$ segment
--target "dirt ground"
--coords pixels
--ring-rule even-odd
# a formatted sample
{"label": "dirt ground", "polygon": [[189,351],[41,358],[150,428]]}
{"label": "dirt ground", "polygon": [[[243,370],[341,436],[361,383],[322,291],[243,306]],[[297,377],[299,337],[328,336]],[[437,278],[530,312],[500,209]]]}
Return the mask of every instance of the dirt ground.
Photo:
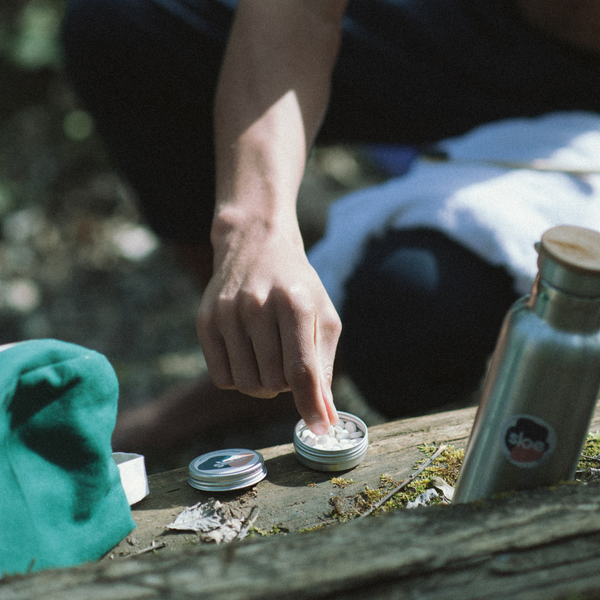
{"label": "dirt ground", "polygon": [[[92,118],[84,111],[65,78],[56,54],[56,37],[62,1],[11,0],[0,9],[6,28],[0,28],[0,41],[11,41],[13,50],[0,55],[2,90],[0,97],[0,343],[39,338],[54,338],[76,343],[107,355],[121,381],[120,410],[140,405],[174,385],[197,377],[205,367],[193,324],[200,295],[191,280],[145,224],[136,207],[135,193],[113,168],[95,132]],[[308,246],[321,234],[328,203],[346,191],[381,180],[381,175],[354,149],[335,147],[315,151],[300,192],[299,215]],[[257,448],[291,441],[291,423],[279,423],[260,431],[230,430],[201,439],[185,456],[166,457],[148,465],[150,472],[181,466],[190,454],[232,444]],[[33,36],[31,49],[24,43]]]}

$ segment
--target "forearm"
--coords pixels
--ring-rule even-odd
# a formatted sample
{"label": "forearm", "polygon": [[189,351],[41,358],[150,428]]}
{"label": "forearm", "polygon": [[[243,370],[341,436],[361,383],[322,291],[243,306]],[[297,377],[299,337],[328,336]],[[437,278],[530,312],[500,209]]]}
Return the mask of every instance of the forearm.
{"label": "forearm", "polygon": [[338,51],[342,17],[345,0],[242,0],[239,6],[224,62],[215,104],[215,138],[217,169],[217,197],[212,239],[216,250],[244,230],[261,230],[266,232],[277,227],[290,228],[295,221],[295,203],[307,156],[325,111],[328,99],[331,73]]}
{"label": "forearm", "polygon": [[323,433],[337,418],[330,388],[335,350],[342,325],[317,275],[306,259],[296,217],[295,203],[306,160],[327,105],[331,73],[339,45],[342,14],[347,0],[241,0],[225,57],[215,105],[215,135],[217,170],[216,206],[211,235],[215,253],[214,274],[203,295],[197,318],[198,333],[211,376],[218,387],[238,390],[257,397],[269,398],[291,389],[298,411],[315,433]]}

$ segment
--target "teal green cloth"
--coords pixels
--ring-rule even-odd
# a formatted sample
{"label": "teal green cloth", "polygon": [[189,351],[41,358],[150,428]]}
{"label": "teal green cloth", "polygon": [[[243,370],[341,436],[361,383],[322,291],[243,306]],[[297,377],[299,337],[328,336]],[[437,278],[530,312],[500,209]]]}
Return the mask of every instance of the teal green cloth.
{"label": "teal green cloth", "polygon": [[98,559],[126,536],[135,526],[120,480],[118,468],[112,459],[111,438],[116,419],[118,392],[117,378],[108,360],[101,354],[76,345],[54,340],[35,340],[20,343],[0,352],[0,576],[57,567],[71,566]]}

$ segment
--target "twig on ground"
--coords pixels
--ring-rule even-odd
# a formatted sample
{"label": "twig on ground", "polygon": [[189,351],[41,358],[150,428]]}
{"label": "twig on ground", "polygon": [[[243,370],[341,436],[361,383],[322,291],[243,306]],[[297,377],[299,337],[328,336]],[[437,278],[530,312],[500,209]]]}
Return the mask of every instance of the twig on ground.
{"label": "twig on ground", "polygon": [[150,546],[140,550],[128,556],[128,557],[137,556],[143,554],[166,547],[167,544],[164,542],[157,543],[156,540],[153,540],[151,545]]}
{"label": "twig on ground", "polygon": [[357,518],[361,519],[367,516],[379,508],[395,494],[399,492],[404,487],[410,483],[415,479],[437,458],[444,452],[448,445],[441,445],[438,449],[420,468],[415,471],[382,499],[375,504],[364,513]]}

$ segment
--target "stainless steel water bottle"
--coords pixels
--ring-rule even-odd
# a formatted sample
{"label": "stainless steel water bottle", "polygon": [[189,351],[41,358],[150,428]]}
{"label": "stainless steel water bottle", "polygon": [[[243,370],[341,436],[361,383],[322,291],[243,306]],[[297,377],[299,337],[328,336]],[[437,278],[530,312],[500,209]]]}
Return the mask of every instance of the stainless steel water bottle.
{"label": "stainless steel water bottle", "polygon": [[536,247],[538,254],[538,273],[530,294],[517,301],[507,314],[492,358],[452,503],[467,502],[507,491],[530,489],[572,479],[600,390],[600,233],[589,229],[565,225],[547,230]]}

